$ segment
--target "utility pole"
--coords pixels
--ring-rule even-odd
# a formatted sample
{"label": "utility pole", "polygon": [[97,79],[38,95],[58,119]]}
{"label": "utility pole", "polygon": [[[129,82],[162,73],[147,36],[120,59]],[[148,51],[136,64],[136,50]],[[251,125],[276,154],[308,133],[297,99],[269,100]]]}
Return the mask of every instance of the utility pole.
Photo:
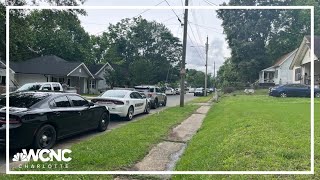
{"label": "utility pole", "polygon": [[205,89],[204,95],[207,96],[207,70],[208,56],[208,50],[209,46],[208,41],[208,37],[207,35],[206,47],[205,45],[206,49],[206,60],[205,69],[206,67],[205,74],[205,86],[204,91]]}
{"label": "utility pole", "polygon": [[[183,43],[183,49],[182,56],[181,69],[180,73],[181,77],[180,87],[181,91],[180,96],[180,107],[184,107],[184,102],[185,86],[185,82],[186,68],[185,70],[186,54],[187,39],[187,35],[188,17],[188,9],[185,9],[184,18],[184,26]],[[188,6],[188,0],[185,0],[185,6]]]}
{"label": "utility pole", "polygon": [[215,60],[214,62],[214,79],[215,77]]}

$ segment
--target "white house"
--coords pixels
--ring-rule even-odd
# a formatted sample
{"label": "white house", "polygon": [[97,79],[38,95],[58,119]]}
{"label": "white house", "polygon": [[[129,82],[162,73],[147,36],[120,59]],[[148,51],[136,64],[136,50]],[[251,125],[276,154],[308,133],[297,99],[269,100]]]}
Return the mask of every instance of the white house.
{"label": "white house", "polygon": [[267,68],[259,72],[259,84],[263,85],[264,84],[273,84],[277,85],[284,84],[292,83],[293,81],[293,75],[292,77],[293,71],[289,68],[294,58],[297,51],[297,49],[287,54],[286,54],[278,59],[273,66]]}
{"label": "white house", "polygon": [[[310,36],[305,36],[302,41],[294,58],[290,66],[290,69],[292,69],[294,73],[293,74],[293,82],[295,83],[299,83],[309,85],[311,84],[311,40],[310,42],[311,38]],[[319,60],[320,54],[320,36],[315,36],[314,39],[314,48],[315,46],[314,53],[314,66],[315,64],[314,71],[314,75],[315,85],[318,86],[320,85],[320,64]]]}

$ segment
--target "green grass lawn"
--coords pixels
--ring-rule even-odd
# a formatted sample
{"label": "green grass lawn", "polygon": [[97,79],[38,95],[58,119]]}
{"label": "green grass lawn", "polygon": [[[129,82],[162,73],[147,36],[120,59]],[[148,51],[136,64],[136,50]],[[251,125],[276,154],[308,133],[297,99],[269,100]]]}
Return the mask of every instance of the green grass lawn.
{"label": "green grass lawn", "polygon": [[[200,130],[191,141],[182,157],[176,166],[176,170],[185,171],[281,171],[306,171],[310,170],[310,99],[306,98],[288,98],[284,99],[258,95],[239,95],[225,97],[210,110]],[[312,176],[263,176],[251,175],[243,176],[235,175],[231,176],[227,175],[219,175],[211,176],[207,175],[199,176],[175,175],[173,179],[250,179],[283,178],[290,179],[294,178],[303,179],[319,179],[320,175]],[[319,128],[319,115],[320,101],[316,99],[316,115],[315,119],[316,139],[316,147],[315,151],[316,163],[319,163],[320,154],[319,150],[320,142],[319,144],[320,137],[318,132]],[[319,172],[320,165],[316,164],[316,170]]]}
{"label": "green grass lawn", "polygon": [[[166,137],[171,128],[191,115],[199,106],[188,104],[184,108],[176,107],[169,108],[165,110],[137,121],[128,124],[122,127],[112,130],[112,131],[93,138],[92,139],[75,144],[71,148],[72,152],[71,156],[73,160],[69,162],[69,169],[54,169],[56,170],[79,171],[104,171],[125,170],[133,165],[144,157],[155,144],[159,143],[162,139]],[[70,176],[66,175],[25,175],[21,176],[5,176],[3,177],[12,179],[21,178],[34,178],[39,179],[48,178],[52,179],[59,178],[79,178],[86,179],[90,178],[112,179],[112,175],[107,176],[103,175],[96,176],[92,175],[74,175]],[[31,169],[22,169],[26,171]],[[40,169],[43,170],[50,170],[48,169]]]}

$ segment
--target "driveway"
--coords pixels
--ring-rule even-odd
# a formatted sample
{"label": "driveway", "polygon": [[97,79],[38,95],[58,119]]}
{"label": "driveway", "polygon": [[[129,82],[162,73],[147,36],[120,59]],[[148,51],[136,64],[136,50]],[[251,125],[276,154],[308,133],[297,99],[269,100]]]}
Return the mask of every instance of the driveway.
{"label": "driveway", "polygon": [[[54,147],[54,149],[63,149],[68,148],[73,144],[93,137],[102,134],[96,131],[90,131],[68,138],[64,139],[58,142]],[[151,114],[153,114],[165,109],[167,107],[171,107],[176,106],[180,104],[180,96],[178,95],[170,95],[168,96],[167,97],[167,106],[165,107],[160,107],[156,109],[152,109],[150,113]],[[117,118],[112,118],[107,131],[103,133],[109,132],[114,129],[122,126],[128,123],[128,121],[122,120]],[[5,156],[5,151],[2,150],[0,156],[0,173],[5,173],[5,161],[6,163]],[[185,96],[185,102],[187,102],[195,98],[193,94],[187,93]],[[144,114],[136,116],[135,116],[133,120],[129,122],[140,120],[143,117],[148,116]],[[14,167],[17,165],[12,162],[10,162],[10,167]],[[13,155],[17,153],[18,152],[10,152],[10,156],[12,157]]]}

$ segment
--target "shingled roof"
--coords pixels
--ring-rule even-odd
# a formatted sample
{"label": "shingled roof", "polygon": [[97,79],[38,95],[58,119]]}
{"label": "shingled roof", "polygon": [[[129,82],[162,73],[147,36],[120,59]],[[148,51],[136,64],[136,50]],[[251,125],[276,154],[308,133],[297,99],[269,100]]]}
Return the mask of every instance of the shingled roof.
{"label": "shingled roof", "polygon": [[[314,52],[317,57],[320,58],[320,36],[314,36]],[[311,41],[311,36],[306,36],[307,39],[310,43]],[[310,47],[312,45],[310,44],[306,44]]]}
{"label": "shingled roof", "polygon": [[91,64],[93,65],[88,65],[88,68],[92,74],[96,74],[104,65],[105,67],[105,64]]}
{"label": "shingled roof", "polygon": [[283,63],[292,55],[298,50],[296,48],[295,50],[288,53],[284,55],[278,59],[276,61],[273,66],[273,67],[277,67],[281,65]]}
{"label": "shingled roof", "polygon": [[35,74],[56,75],[67,75],[74,69],[82,64],[82,62],[70,62],[63,59],[59,57],[53,55],[51,56],[43,56],[24,61],[18,62],[10,62],[10,67],[13,71],[17,73],[31,74]]}

